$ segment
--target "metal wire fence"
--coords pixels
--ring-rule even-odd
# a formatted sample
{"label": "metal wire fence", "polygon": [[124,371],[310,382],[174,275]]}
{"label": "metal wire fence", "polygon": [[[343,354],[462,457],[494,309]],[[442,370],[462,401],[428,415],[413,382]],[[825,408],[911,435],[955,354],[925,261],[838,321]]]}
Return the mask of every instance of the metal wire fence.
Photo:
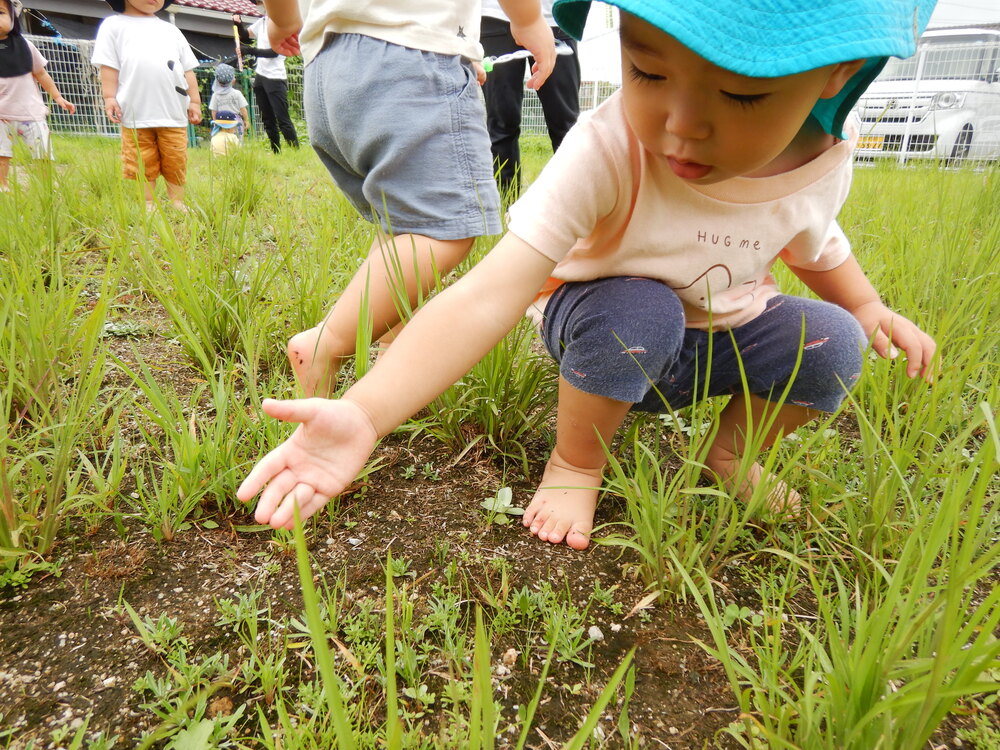
{"label": "metal wire fence", "polygon": [[[533,135],[543,135],[547,132],[540,100],[533,90],[525,88],[522,109],[522,133]],[[619,85],[613,82],[601,81],[582,81],[579,94],[580,107],[583,112],[595,108],[618,90]]]}
{"label": "metal wire fence", "polygon": [[[95,43],[93,40],[73,40],[57,37],[26,35],[48,62],[47,69],[63,96],[76,105],[76,113],[72,116],[57,107],[51,107],[48,122],[51,131],[69,134],[115,136],[119,135],[119,127],[105,116],[98,69],[90,63]],[[287,64],[289,108],[293,119],[302,122],[302,65],[291,63]],[[196,137],[206,137],[209,129],[207,105],[211,96],[211,87],[214,76],[214,65],[206,64],[195,70],[204,103],[203,124],[194,129]],[[251,131],[259,137],[264,138],[262,128],[256,126],[260,119],[252,88],[252,71],[246,70],[239,75],[237,85],[241,87],[250,105]]]}
{"label": "metal wire fence", "polygon": [[90,62],[94,46],[94,40],[71,40],[54,37],[26,35],[48,62],[46,70],[52,77],[62,95],[76,106],[76,114],[70,115],[57,107],[50,107],[49,126],[53,132],[102,135],[109,136],[118,134],[118,126],[110,122],[105,114],[98,71]]}

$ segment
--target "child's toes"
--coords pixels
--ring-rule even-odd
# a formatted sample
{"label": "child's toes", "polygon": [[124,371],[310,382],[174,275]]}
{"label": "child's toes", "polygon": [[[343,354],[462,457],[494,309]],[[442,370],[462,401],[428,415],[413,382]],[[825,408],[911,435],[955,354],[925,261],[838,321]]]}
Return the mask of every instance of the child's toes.
{"label": "child's toes", "polygon": [[585,524],[577,523],[572,526],[565,538],[567,545],[574,549],[579,550],[586,549],[589,545],[591,528]]}
{"label": "child's toes", "polygon": [[538,513],[530,526],[531,533],[535,535],[540,539],[544,541],[550,541],[550,534],[554,533],[555,525],[555,521],[551,513]]}
{"label": "child's toes", "polygon": [[570,523],[556,517],[550,517],[538,533],[539,538],[554,544],[562,542],[570,526]]}

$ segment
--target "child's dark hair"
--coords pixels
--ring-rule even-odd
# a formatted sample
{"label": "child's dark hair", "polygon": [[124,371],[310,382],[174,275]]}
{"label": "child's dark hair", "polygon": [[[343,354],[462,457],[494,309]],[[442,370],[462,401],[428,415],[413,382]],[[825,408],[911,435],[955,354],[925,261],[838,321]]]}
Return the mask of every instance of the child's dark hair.
{"label": "child's dark hair", "polygon": [[12,26],[9,35],[21,36],[22,32],[20,22],[20,14],[14,4],[14,0],[0,0],[5,4],[12,19]]}
{"label": "child's dark hair", "polygon": [[22,33],[19,17],[20,3],[15,0],[0,0],[5,3],[11,17],[11,28],[7,37],[8,41],[0,51],[0,78],[12,78],[32,73],[33,67],[32,47]]}

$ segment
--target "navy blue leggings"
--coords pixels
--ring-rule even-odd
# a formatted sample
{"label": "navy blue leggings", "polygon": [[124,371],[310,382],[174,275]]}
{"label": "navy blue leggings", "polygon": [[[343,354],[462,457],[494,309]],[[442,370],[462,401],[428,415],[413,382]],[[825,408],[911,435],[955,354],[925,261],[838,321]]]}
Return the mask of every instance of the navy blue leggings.
{"label": "navy blue leggings", "polygon": [[[682,304],[674,291],[660,281],[639,277],[611,277],[584,282],[568,282],[558,288],[546,305],[542,336],[549,353],[560,363],[560,374],[573,386],[585,392],[633,404],[636,411],[661,412],[682,408],[706,397],[743,392],[743,371],[751,394],[773,401],[779,400],[795,373],[785,402],[833,413],[860,376],[866,338],[858,321],[844,309],[831,303],[785,295],[770,299],[764,312],[743,326],[715,332],[686,328]],[[796,361],[802,359],[795,374]]]}

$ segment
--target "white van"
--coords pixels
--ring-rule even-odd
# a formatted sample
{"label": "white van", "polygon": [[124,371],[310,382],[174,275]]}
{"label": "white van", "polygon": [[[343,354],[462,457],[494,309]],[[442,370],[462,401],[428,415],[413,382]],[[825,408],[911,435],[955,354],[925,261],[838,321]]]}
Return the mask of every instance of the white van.
{"label": "white van", "polygon": [[953,163],[962,160],[997,160],[1000,156],[1000,29],[962,28],[926,32],[919,42],[917,54],[905,60],[892,58],[859,101],[855,111],[861,121],[860,138],[856,154],[858,158],[893,157],[903,160],[917,158],[940,158]]}

